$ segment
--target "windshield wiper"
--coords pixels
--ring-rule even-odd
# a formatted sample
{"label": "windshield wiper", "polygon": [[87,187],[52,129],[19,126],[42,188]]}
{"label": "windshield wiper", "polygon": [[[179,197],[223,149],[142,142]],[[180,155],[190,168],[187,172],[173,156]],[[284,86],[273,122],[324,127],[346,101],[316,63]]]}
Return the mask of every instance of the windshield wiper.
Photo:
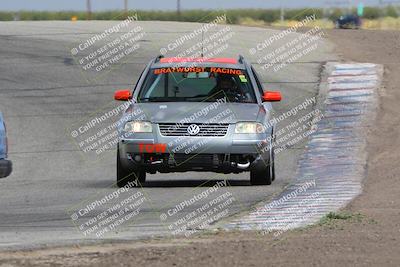
{"label": "windshield wiper", "polygon": [[179,100],[186,100],[196,98],[204,97],[208,97],[208,95],[195,95],[197,96],[187,97],[150,97],[140,98],[139,101],[157,102],[173,102]]}
{"label": "windshield wiper", "polygon": [[210,95],[197,95],[195,96],[187,97],[183,97],[185,100],[188,99],[198,98],[203,97],[207,97]]}
{"label": "windshield wiper", "polygon": [[170,102],[174,100],[169,97],[146,97],[144,98],[140,98],[139,100],[140,102],[144,101],[153,102]]}

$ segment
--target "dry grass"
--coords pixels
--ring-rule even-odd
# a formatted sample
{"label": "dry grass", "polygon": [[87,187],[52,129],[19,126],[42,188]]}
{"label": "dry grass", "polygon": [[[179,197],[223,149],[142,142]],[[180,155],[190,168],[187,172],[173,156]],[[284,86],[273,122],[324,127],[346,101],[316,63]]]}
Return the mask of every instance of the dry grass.
{"label": "dry grass", "polygon": [[363,28],[368,29],[373,29],[392,30],[400,30],[400,18],[398,18],[386,17],[386,18],[375,20],[364,20]]}
{"label": "dry grass", "polygon": [[[392,30],[400,30],[400,18],[385,17],[385,18],[373,20],[368,19],[364,19],[362,29]],[[255,20],[249,17],[244,17],[239,20],[239,25],[254,26],[265,26],[286,27],[290,27],[295,25],[299,21],[291,20],[279,21],[271,23],[267,23],[261,20]],[[330,29],[334,28],[334,24],[332,21],[320,19],[321,20],[316,20],[306,25],[309,27],[313,27],[317,26],[324,29]]]}

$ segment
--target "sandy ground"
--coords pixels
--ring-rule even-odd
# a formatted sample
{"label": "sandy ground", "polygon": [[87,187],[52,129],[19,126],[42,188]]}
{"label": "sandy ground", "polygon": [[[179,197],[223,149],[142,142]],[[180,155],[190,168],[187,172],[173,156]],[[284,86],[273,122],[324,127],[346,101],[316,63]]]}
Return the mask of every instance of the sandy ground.
{"label": "sandy ground", "polygon": [[0,253],[0,267],[19,265],[26,266],[136,266],[144,265],[151,266],[319,266],[400,266],[400,182],[400,168],[399,164],[400,128],[400,91],[397,87],[400,83],[400,32],[333,30],[327,31],[331,40],[339,45],[337,49],[344,59],[360,62],[371,62],[383,64],[385,68],[384,87],[380,94],[380,105],[375,127],[368,129],[368,148],[369,152],[368,173],[363,194],[351,203],[346,209],[348,220],[332,219],[327,223],[299,230],[284,233],[277,238],[272,235],[263,236],[256,233],[224,233],[212,234],[190,239],[180,239],[105,245],[101,246],[81,247],[22,252]]}

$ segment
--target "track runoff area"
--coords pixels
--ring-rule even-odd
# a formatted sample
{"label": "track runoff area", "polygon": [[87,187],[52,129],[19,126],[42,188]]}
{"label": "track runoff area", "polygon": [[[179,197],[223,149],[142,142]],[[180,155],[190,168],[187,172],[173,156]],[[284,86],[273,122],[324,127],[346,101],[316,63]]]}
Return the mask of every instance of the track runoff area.
{"label": "track runoff area", "polygon": [[[334,46],[324,39],[322,29],[314,28],[305,33],[226,25],[220,23],[229,18],[222,15],[207,23],[140,22],[136,17],[119,24],[115,22],[45,22],[13,24],[12,29],[5,25],[0,26],[0,31],[10,37],[0,41],[16,67],[6,74],[20,81],[18,85],[5,81],[0,103],[7,122],[11,142],[10,156],[15,164],[15,171],[11,177],[2,181],[2,191],[9,197],[0,205],[2,215],[1,230],[2,248],[49,244],[67,244],[76,242],[146,238],[154,236],[187,236],[216,228],[231,229],[251,229],[266,233],[283,231],[315,222],[326,213],[341,207],[360,192],[365,163],[363,127],[368,126],[367,116],[373,116],[376,103],[376,91],[380,83],[381,67],[373,64],[341,63],[325,63],[338,59],[332,52]],[[281,126],[276,149],[277,177],[272,186],[248,186],[248,175],[228,175],[191,173],[150,175],[144,186],[118,189],[115,185],[115,146],[96,152],[94,135],[104,137],[106,127],[111,130],[103,140],[115,145],[114,127],[124,108],[111,100],[114,89],[132,86],[147,62],[160,52],[170,57],[201,56],[196,54],[202,46],[205,57],[234,57],[242,53],[262,76],[263,88],[281,91],[287,100],[276,106],[274,116]],[[112,114],[100,123],[99,132],[89,128],[83,135],[75,130],[103,114]],[[28,136],[21,133],[19,125],[30,125],[35,130]],[[30,181],[46,181],[47,193],[43,195],[43,187]],[[24,52],[28,46],[38,57],[32,57]],[[27,150],[35,154],[34,159],[26,154]],[[325,70],[320,81],[320,69],[325,66]],[[47,162],[51,162],[58,168],[50,168]],[[18,100],[22,99],[28,99],[23,106]],[[40,64],[40,69],[28,67]],[[205,37],[199,42],[202,31]]]}

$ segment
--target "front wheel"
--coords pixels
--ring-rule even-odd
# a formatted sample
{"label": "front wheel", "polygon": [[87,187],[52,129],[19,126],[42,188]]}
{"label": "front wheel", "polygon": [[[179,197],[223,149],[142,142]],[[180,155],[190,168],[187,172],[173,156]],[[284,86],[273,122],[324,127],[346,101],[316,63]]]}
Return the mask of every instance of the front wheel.
{"label": "front wheel", "polygon": [[146,178],[146,172],[140,169],[134,170],[126,168],[122,165],[120,157],[119,148],[117,151],[117,186],[119,187],[123,187],[127,185],[132,184],[130,185],[140,186],[145,182]]}
{"label": "front wheel", "polygon": [[273,163],[274,165],[274,162],[270,160],[269,164],[251,171],[250,172],[250,181],[251,185],[271,185],[274,177],[273,176],[274,168]]}

